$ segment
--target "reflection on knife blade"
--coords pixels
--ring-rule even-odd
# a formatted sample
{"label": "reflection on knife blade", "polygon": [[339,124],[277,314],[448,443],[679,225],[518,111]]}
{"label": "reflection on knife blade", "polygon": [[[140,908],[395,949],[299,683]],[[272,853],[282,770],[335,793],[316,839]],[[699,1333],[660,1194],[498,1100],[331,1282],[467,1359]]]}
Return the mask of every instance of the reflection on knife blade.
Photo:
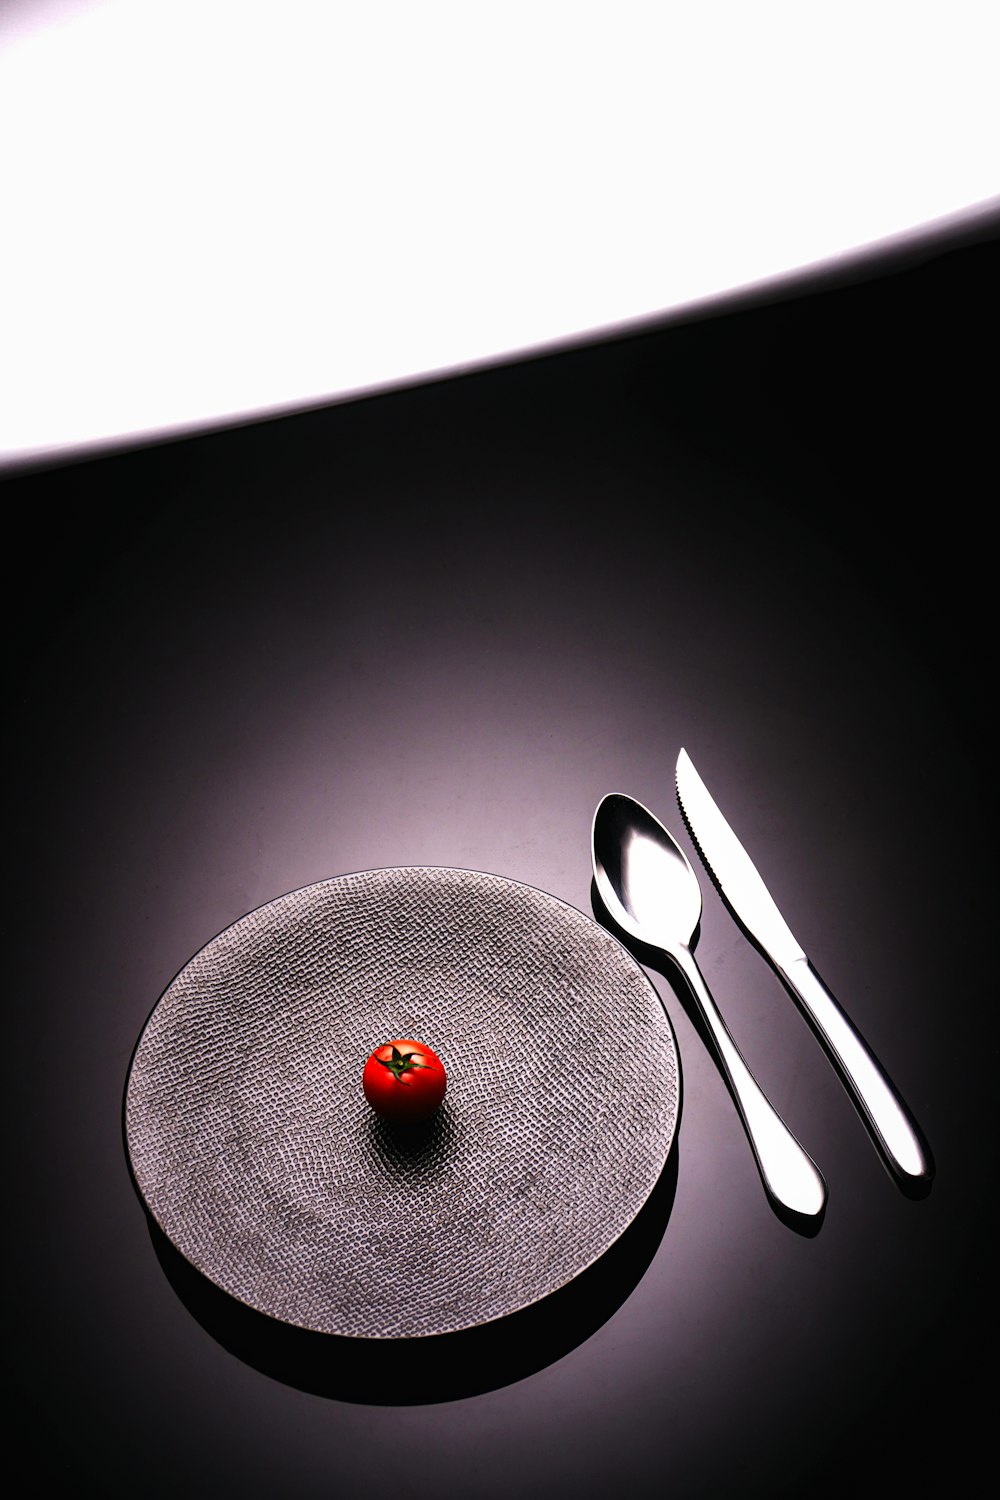
{"label": "reflection on knife blade", "polygon": [[676,768],[676,787],[682,814],[701,857],[737,920],[759,945],[817,1033],[837,1069],[890,1172],[905,1192],[925,1192],[935,1174],[930,1152],[924,1137],[876,1058],[817,973],[793,935],[750,858],[707,789],[685,749],[680,750]]}

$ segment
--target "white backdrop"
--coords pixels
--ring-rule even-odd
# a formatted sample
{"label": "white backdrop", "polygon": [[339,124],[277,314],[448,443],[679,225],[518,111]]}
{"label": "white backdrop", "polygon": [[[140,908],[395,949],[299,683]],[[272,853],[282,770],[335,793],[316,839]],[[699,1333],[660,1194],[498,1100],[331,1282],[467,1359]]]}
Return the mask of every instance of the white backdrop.
{"label": "white backdrop", "polygon": [[913,233],[992,199],[1000,187],[1000,92],[996,87],[1000,10],[996,3],[842,0],[837,3],[518,3],[291,0],[0,0],[0,464],[355,394],[610,329]]}

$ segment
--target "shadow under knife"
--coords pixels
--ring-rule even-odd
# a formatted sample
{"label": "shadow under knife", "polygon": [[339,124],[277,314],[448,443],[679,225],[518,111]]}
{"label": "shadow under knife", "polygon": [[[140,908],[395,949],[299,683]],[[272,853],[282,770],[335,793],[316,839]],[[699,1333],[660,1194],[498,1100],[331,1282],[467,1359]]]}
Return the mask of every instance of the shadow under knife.
{"label": "shadow under knife", "polygon": [[164,1274],[182,1304],[211,1337],[237,1358],[271,1378],[308,1393],[346,1402],[373,1405],[426,1405],[462,1399],[513,1383],[551,1364],[583,1343],[617,1311],[641,1280],[652,1261],[666,1229],[675,1198],[678,1173],[678,1146],[676,1134],[664,1170],[639,1214],[599,1260],[547,1297],[500,1320],[453,1333],[406,1339],[365,1339],[325,1334],[283,1323],[242,1304],[207,1279],[181,1254],[146,1212],[151,1240]]}

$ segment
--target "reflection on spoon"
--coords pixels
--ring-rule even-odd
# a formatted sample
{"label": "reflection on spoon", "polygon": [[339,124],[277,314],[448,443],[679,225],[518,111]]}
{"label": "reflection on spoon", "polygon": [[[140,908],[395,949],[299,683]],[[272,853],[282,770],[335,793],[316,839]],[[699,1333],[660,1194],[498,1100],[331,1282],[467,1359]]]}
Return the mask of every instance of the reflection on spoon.
{"label": "reflection on spoon", "polygon": [[823,1213],[827,1187],[821,1173],[768,1101],[747,1066],[713,1000],[691,950],[702,912],[701,888],[692,866],[665,827],[642,805],[623,794],[610,794],[601,801],[595,813],[592,834],[593,869],[597,890],[612,920],[629,936],[666,957],[685,982],[709,1030],[725,1076],[740,1113],[766,1190],[775,1204],[794,1215],[813,1218]]}

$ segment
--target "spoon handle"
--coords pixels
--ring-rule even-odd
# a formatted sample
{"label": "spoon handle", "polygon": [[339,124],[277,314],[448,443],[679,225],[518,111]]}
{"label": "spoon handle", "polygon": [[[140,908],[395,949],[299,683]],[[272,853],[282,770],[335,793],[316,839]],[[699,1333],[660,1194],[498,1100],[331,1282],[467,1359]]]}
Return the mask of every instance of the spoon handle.
{"label": "spoon handle", "polygon": [[819,1170],[774,1109],[751,1073],[717,1008],[690,949],[684,948],[670,954],[686,981],[710,1030],[723,1068],[744,1124],[765,1187],[772,1199],[795,1214],[813,1217],[822,1213],[826,1199],[826,1184]]}

